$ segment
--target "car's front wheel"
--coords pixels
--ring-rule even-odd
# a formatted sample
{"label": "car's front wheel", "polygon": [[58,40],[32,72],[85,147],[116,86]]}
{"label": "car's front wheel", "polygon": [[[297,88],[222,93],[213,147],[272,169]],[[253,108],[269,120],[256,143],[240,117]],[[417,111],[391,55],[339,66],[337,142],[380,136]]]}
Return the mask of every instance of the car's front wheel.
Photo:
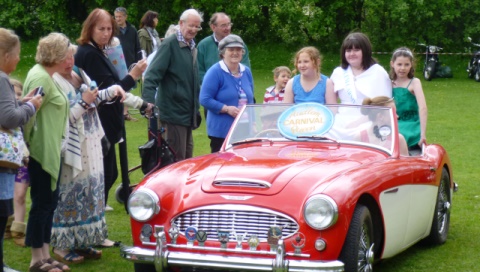
{"label": "car's front wheel", "polygon": [[154,265],[150,264],[148,264],[134,263],[134,271],[137,272],[156,272]]}
{"label": "car's front wheel", "polygon": [[373,223],[370,211],[366,206],[359,204],[355,209],[341,253],[339,259],[344,263],[345,271],[358,271],[367,272],[373,270],[374,254],[374,234]]}
{"label": "car's front wheel", "polygon": [[447,238],[449,228],[450,216],[451,201],[450,192],[450,177],[446,169],[443,167],[442,173],[441,180],[439,185],[437,198],[433,216],[432,227],[429,236],[425,240],[426,243],[430,245],[439,245],[445,243]]}

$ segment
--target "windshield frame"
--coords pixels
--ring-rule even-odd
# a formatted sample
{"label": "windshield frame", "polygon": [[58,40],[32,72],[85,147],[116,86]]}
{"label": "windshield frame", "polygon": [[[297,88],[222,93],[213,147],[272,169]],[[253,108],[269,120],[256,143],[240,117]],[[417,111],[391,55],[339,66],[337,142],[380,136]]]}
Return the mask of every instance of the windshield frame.
{"label": "windshield frame", "polygon": [[[390,107],[347,105],[340,104],[318,105],[326,108],[331,111],[334,116],[334,125],[325,133],[321,135],[312,135],[308,137],[302,136],[296,139],[288,138],[281,134],[273,134],[274,130],[279,130],[278,123],[276,127],[272,126],[273,120],[278,121],[280,115],[292,107],[303,107],[299,104],[275,103],[273,104],[250,104],[243,106],[234,121],[221,149],[226,151],[235,147],[242,146],[242,141],[247,140],[245,143],[262,145],[266,144],[271,145],[276,143],[289,142],[309,142],[335,144],[341,145],[342,144],[355,145],[385,152],[387,154],[395,157],[399,155],[399,137],[395,109]],[[378,112],[388,127],[385,131],[391,130],[389,135],[385,136],[384,143],[371,135],[379,135],[372,133],[368,127],[370,123],[373,125],[374,121],[368,119],[368,113]],[[340,136],[340,129],[352,130],[352,135],[363,128],[369,131],[371,142],[367,142],[359,139],[355,136]],[[342,123],[346,116],[356,116],[361,121],[357,124],[353,120],[345,129]],[[258,135],[265,130],[265,122],[269,123],[272,134]],[[271,141],[251,141],[256,138],[268,139]],[[269,114],[273,116],[271,120],[265,121]],[[240,137],[240,132],[246,135],[244,138]],[[320,139],[323,138],[332,138],[335,142],[328,139]]]}

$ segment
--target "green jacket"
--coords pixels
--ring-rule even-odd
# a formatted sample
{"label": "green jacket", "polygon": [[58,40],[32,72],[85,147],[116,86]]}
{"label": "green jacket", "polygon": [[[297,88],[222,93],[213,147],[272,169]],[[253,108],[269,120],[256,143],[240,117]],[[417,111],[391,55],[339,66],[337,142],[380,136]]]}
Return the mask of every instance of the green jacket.
{"label": "green jacket", "polygon": [[146,71],[143,86],[142,97],[146,102],[154,103],[159,108],[160,120],[174,124],[189,127],[196,127],[196,114],[199,109],[199,90],[198,67],[196,60],[197,49],[191,50],[185,43],[177,41],[177,35],[169,35],[161,44],[155,56]]}
{"label": "green jacket", "polygon": [[44,94],[43,101],[41,106],[36,113],[25,126],[24,131],[24,139],[29,144],[30,156],[40,163],[42,167],[51,177],[51,185],[52,191],[56,189],[56,185],[59,174],[61,162],[61,150],[62,140],[65,136],[66,127],[69,115],[69,103],[65,94],[54,82],[43,66],[36,64],[28,73],[27,77],[24,84],[23,93],[25,95],[33,89],[39,86],[43,86]]}

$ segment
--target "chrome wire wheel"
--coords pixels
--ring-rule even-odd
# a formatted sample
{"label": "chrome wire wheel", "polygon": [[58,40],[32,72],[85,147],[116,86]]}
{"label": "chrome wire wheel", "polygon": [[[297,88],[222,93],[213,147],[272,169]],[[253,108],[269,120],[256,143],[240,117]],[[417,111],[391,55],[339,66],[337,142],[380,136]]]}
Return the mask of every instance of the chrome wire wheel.
{"label": "chrome wire wheel", "polygon": [[346,238],[339,258],[344,264],[344,270],[349,271],[368,272],[373,271],[374,255],[374,225],[370,211],[365,205],[360,204],[356,207],[352,217]]}
{"label": "chrome wire wheel", "polygon": [[439,245],[445,243],[448,235],[450,219],[451,199],[451,187],[450,176],[447,170],[443,168],[441,173],[441,177],[439,185],[438,190],[433,217],[432,224],[429,236],[425,238],[424,242],[429,245]]}
{"label": "chrome wire wheel", "polygon": [[359,240],[358,263],[358,271],[367,272],[373,271],[374,253],[373,248],[374,250],[374,245],[371,240],[372,236],[369,236],[370,231],[369,229],[369,225],[364,223],[362,227],[360,240]]}
{"label": "chrome wire wheel", "polygon": [[447,184],[442,180],[441,184],[440,184],[438,197],[437,204],[437,211],[435,220],[437,220],[437,223],[439,227],[438,229],[438,233],[440,234],[444,233],[448,223],[449,223],[449,217],[450,209],[451,205],[449,199],[449,188]]}

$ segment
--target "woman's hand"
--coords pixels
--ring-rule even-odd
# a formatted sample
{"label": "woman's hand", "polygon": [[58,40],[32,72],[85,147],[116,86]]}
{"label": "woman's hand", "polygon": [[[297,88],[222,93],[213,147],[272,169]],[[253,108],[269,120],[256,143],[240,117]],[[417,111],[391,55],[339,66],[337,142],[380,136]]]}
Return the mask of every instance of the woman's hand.
{"label": "woman's hand", "polygon": [[153,111],[154,105],[155,104],[149,103],[148,102],[147,107],[145,110],[145,115],[148,119],[149,118],[153,115]]}
{"label": "woman's hand", "polygon": [[142,75],[144,71],[145,71],[147,67],[147,63],[146,59],[141,59],[143,60],[138,61],[130,71],[129,73],[133,78],[134,80],[138,80]]}
{"label": "woman's hand", "polygon": [[37,89],[38,88],[35,88],[33,89],[23,97],[21,101],[25,103],[26,102],[30,101],[35,95],[35,93]]}
{"label": "woman's hand", "polygon": [[222,112],[223,112],[233,117],[234,119],[237,116],[240,110],[237,107],[233,106],[226,106],[226,105],[222,108]]}
{"label": "woman's hand", "polygon": [[43,102],[43,98],[40,94],[29,98],[27,102],[28,102],[32,103],[36,110],[37,111],[40,107]]}
{"label": "woman's hand", "polygon": [[95,101],[98,95],[98,88],[96,88],[93,90],[88,89],[82,93],[82,100],[86,102],[89,105]]}
{"label": "woman's hand", "polygon": [[125,100],[126,96],[124,89],[119,85],[113,85],[108,88],[110,89],[111,87],[114,92],[113,91],[113,96],[120,97],[120,102],[123,102]]}

